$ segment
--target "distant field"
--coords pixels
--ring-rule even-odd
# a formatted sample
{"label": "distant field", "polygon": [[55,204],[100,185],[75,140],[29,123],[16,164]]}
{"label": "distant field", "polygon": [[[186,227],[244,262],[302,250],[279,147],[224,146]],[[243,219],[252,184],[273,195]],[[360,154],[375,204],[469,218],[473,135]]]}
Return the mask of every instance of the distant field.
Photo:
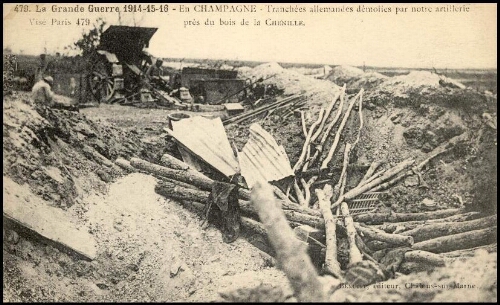
{"label": "distant field", "polygon": [[[445,75],[458,81],[479,91],[483,91],[488,90],[494,93],[497,92],[497,69],[436,69],[437,73]],[[165,62],[178,63],[180,68],[180,62],[185,63],[181,66],[188,66],[188,63],[201,64],[209,66],[215,66],[224,64],[235,68],[245,66],[254,67],[266,62],[256,61],[200,59],[163,58]],[[419,69],[380,67],[369,66],[365,67],[365,72],[378,72],[390,77],[398,75],[408,74],[411,71],[417,70],[434,71],[433,69]],[[78,73],[83,70],[84,62],[79,58],[65,58],[57,68],[65,70],[64,72],[73,74]],[[39,56],[27,55],[17,55],[19,68],[29,70],[35,70],[40,60]],[[298,68],[315,69],[323,67],[323,64],[293,63],[277,62],[284,68]],[[48,61],[53,60],[54,56],[49,56]],[[357,68],[363,69],[362,66]]]}

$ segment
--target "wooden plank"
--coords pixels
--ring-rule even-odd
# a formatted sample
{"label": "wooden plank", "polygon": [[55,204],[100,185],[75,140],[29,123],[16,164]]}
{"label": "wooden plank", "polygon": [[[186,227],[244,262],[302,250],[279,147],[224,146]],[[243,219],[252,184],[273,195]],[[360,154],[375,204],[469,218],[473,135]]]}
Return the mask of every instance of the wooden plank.
{"label": "wooden plank", "polygon": [[79,230],[70,220],[65,212],[58,208],[50,206],[45,202],[30,191],[27,185],[22,186],[16,183],[9,178],[4,176],[3,181],[4,185],[3,190],[3,214],[4,220],[21,232],[26,233],[40,239],[41,241],[69,254],[74,254],[87,260],[94,260],[97,256],[97,244],[93,237],[83,228]]}

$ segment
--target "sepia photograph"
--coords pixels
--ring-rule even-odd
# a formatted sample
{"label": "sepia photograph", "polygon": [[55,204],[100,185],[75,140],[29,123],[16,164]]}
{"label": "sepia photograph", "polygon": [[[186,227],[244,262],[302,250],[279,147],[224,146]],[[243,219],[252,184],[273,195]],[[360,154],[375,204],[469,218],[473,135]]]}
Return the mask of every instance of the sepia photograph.
{"label": "sepia photograph", "polygon": [[291,3],[3,3],[3,302],[497,302],[497,4]]}

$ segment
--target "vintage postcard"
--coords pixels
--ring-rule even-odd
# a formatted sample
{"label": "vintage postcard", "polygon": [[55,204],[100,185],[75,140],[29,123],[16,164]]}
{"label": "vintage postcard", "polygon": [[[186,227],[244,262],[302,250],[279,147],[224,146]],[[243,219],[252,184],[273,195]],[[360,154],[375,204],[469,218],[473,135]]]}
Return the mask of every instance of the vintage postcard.
{"label": "vintage postcard", "polygon": [[497,4],[274,3],[3,3],[3,302],[384,302],[497,302]]}

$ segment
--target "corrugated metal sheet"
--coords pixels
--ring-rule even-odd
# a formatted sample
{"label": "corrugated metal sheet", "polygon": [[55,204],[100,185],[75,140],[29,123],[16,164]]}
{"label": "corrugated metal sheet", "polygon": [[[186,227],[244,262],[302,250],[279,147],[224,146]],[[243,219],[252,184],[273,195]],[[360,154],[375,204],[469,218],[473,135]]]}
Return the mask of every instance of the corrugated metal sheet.
{"label": "corrugated metal sheet", "polygon": [[180,144],[190,152],[194,154],[219,171],[226,176],[229,177],[239,172],[239,165],[231,147],[221,120],[220,118],[210,119],[200,116],[194,116],[194,117],[177,121],[172,121],[172,125],[173,131],[168,131]]}
{"label": "corrugated metal sheet", "polygon": [[274,138],[258,124],[252,124],[250,127],[250,138],[238,156],[242,175],[245,179],[248,187],[252,188],[257,181],[276,181],[286,177],[294,175],[290,162],[283,147],[278,145]]}

